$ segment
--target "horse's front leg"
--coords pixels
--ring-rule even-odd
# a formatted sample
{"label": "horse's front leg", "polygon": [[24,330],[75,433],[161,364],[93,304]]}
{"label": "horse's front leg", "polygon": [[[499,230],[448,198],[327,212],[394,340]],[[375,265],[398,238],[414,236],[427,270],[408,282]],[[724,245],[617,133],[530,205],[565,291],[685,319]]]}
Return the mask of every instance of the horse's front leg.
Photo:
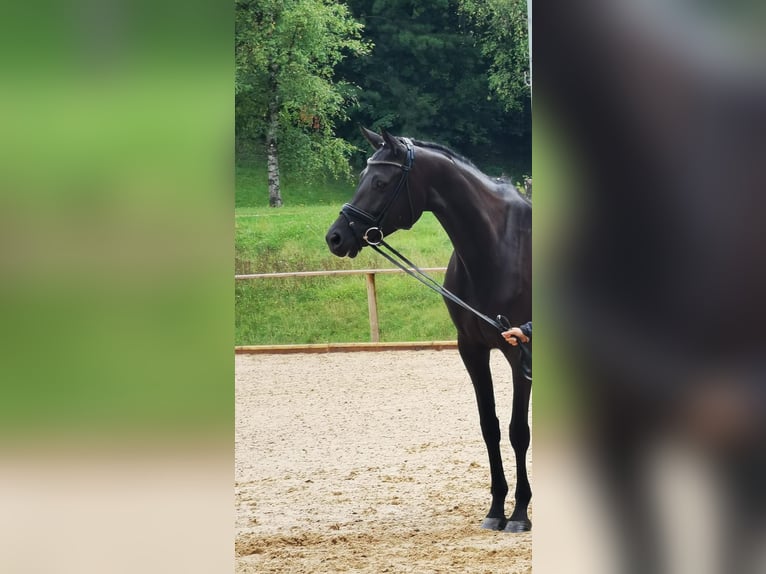
{"label": "horse's front leg", "polygon": [[512,364],[514,393],[513,398],[512,416],[509,428],[510,440],[516,458],[516,474],[515,505],[514,510],[505,528],[506,531],[515,532],[527,531],[531,529],[531,522],[528,517],[528,508],[532,493],[528,477],[526,463],[526,457],[531,438],[528,417],[532,383],[523,376],[520,365],[517,361]]}
{"label": "horse's front leg", "polygon": [[503,469],[500,446],[500,425],[496,415],[494,392],[489,362],[490,353],[489,349],[471,345],[459,340],[458,344],[460,355],[469,374],[475,391],[479,413],[482,435],[486,445],[490,464],[492,501],[490,509],[482,524],[482,528],[496,530],[503,530],[506,524],[504,509],[508,488]]}

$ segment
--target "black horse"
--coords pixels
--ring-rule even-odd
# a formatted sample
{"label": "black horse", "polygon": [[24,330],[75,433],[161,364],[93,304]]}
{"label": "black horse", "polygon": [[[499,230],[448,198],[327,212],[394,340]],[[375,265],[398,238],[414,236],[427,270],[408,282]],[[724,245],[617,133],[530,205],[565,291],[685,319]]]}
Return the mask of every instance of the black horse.
{"label": "black horse", "polygon": [[[355,257],[367,243],[375,244],[398,229],[410,229],[424,211],[432,211],[451,239],[454,249],[445,277],[444,286],[470,306],[491,316],[502,314],[518,325],[531,320],[532,305],[531,286],[531,204],[510,184],[489,178],[467,160],[441,145],[395,137],[384,131],[379,135],[363,128],[363,134],[376,150],[368,162],[351,203],[344,206],[339,217],[328,230],[326,240],[332,253],[340,257]],[[482,526],[488,529],[517,532],[531,529],[528,513],[531,492],[526,466],[526,455],[530,441],[528,418],[531,384],[522,374],[519,349],[505,342],[498,329],[452,301],[445,299],[452,320],[456,327],[459,352],[474,386],[479,411],[482,434],[488,451],[491,475],[492,504]],[[516,460],[515,509],[508,520],[504,508],[508,487],[504,473],[500,447],[501,430],[497,417],[489,359],[492,348],[500,349],[512,367],[514,389],[510,437]]]}

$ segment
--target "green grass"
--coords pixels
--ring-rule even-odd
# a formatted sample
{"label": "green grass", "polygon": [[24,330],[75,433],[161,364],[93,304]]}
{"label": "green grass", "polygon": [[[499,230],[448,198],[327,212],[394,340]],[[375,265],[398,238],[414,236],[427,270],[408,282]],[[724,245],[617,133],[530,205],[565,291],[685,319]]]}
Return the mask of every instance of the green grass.
{"label": "green grass", "polygon": [[[286,175],[280,177],[281,191],[285,206],[295,206],[335,205],[339,207],[352,196],[356,184],[350,181],[326,181],[304,182],[295,180]],[[239,208],[243,207],[268,206],[267,176],[265,162],[248,162],[235,167],[235,207]]]}
{"label": "green grass", "polygon": [[[329,252],[324,239],[327,230],[337,217],[341,205],[351,197],[354,186],[331,182],[313,186],[283,185],[284,207],[276,209],[267,207],[266,178],[258,179],[258,168],[239,168],[237,172],[237,207],[235,211],[235,273],[262,273],[346,269],[391,268],[390,264],[371,249],[365,249],[354,259],[336,257]],[[365,280],[363,274],[337,277],[274,278],[237,281],[235,288],[235,341],[237,345],[361,342],[370,340]],[[376,276],[381,341],[409,341],[454,339],[455,333],[441,297],[404,274]],[[391,243],[419,265],[425,267],[446,267],[452,248],[448,238],[432,214],[426,212],[412,230],[396,232],[390,239]],[[435,276],[440,281],[443,274],[438,272]]]}

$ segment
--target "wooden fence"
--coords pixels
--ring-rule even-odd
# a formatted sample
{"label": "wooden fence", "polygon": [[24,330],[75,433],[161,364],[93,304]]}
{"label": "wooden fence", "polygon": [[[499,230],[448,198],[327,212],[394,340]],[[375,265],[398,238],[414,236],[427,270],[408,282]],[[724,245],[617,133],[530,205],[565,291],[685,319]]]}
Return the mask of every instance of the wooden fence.
{"label": "wooden fence", "polygon": [[[319,271],[243,274],[235,275],[236,281],[272,278],[331,276],[354,275],[364,275],[366,284],[371,345],[367,344],[350,344],[338,346],[338,350],[369,350],[378,346],[383,349],[404,348],[420,348],[425,346],[442,348],[452,346],[453,342],[446,341],[423,343],[398,343],[384,344],[380,342],[377,297],[375,277],[377,274],[404,273],[399,269],[365,269],[363,270],[341,270]],[[291,348],[308,352],[322,352],[332,350],[329,345],[293,345],[295,346],[245,347],[236,347],[237,352],[268,352],[268,348],[275,352],[286,352]],[[421,269],[426,272],[441,272],[446,271],[446,267],[432,267]]]}

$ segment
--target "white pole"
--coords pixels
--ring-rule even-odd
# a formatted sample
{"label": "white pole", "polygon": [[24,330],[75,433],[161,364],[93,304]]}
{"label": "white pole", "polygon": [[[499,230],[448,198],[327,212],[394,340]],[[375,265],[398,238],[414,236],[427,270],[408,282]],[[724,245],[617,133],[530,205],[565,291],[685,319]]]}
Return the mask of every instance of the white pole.
{"label": "white pole", "polygon": [[528,39],[529,61],[529,75],[530,99],[532,95],[532,84],[533,86],[532,77],[532,64],[533,60],[532,55],[532,0],[527,0],[528,26]]}

